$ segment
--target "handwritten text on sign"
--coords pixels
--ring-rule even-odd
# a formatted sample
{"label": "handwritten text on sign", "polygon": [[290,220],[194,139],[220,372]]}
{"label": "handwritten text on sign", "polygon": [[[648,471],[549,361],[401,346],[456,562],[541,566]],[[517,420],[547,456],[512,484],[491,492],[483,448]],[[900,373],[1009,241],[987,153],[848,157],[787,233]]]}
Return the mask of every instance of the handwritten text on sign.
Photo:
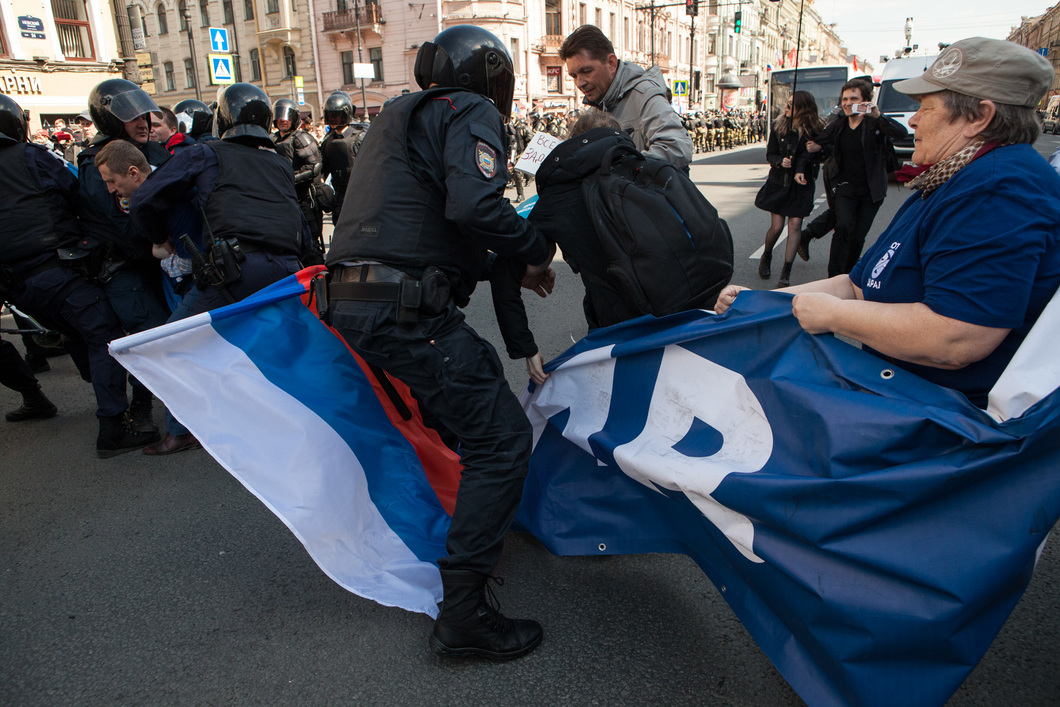
{"label": "handwritten text on sign", "polygon": [[527,147],[517,161],[515,168],[530,174],[535,174],[549,153],[560,143],[561,139],[543,132],[536,132]]}

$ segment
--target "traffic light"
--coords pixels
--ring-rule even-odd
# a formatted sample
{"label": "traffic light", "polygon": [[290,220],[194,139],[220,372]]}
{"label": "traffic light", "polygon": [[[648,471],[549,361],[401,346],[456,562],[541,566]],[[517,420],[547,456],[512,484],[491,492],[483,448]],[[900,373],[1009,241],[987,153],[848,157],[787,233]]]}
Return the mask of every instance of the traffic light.
{"label": "traffic light", "polygon": [[734,34],[740,34],[742,30],[742,11],[736,11],[734,15]]}
{"label": "traffic light", "polygon": [[686,15],[691,16],[698,16],[698,0],[686,0]]}

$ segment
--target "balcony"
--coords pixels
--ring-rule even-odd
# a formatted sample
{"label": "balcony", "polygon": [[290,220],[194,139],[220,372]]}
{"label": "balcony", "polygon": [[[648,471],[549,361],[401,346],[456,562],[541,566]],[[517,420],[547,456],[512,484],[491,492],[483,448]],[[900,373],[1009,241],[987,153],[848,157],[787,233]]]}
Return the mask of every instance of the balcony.
{"label": "balcony", "polygon": [[532,51],[546,55],[558,55],[559,49],[562,44],[564,39],[564,35],[543,35],[539,41],[533,44]]}
{"label": "balcony", "polygon": [[338,32],[356,30],[358,22],[363,30],[371,27],[385,24],[381,11],[380,5],[375,3],[369,3],[354,9],[350,9],[323,13],[324,32]]}

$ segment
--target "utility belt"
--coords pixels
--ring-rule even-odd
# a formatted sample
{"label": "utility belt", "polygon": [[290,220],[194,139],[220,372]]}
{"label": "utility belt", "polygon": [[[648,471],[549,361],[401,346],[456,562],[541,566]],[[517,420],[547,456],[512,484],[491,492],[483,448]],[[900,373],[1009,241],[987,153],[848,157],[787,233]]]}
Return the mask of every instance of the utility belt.
{"label": "utility belt", "polygon": [[332,270],[327,295],[329,301],[351,301],[397,303],[398,307],[398,325],[413,326],[419,321],[420,315],[436,315],[446,310],[452,298],[449,279],[445,272],[436,266],[427,266],[418,278],[405,271],[379,263],[370,263],[350,266],[338,266]]}
{"label": "utility belt", "polygon": [[188,235],[184,234],[178,239],[192,262],[194,280],[200,291],[212,286],[221,290],[227,300],[234,302],[234,298],[228,293],[227,286],[239,282],[242,278],[241,263],[245,261],[247,251],[236,238],[222,239],[214,239],[204,254]]}

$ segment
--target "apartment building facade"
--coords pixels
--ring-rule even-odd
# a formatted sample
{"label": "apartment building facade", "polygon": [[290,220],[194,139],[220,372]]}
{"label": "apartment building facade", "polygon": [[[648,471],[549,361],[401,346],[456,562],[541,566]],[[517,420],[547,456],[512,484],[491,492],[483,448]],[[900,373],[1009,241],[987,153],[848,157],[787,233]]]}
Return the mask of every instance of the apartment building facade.
{"label": "apartment building facade", "polygon": [[30,112],[30,126],[34,130],[51,125],[58,117],[69,121],[87,107],[88,94],[92,87],[104,80],[122,76],[123,64],[111,4],[104,0],[6,0],[0,3],[0,92],[8,95]]}

